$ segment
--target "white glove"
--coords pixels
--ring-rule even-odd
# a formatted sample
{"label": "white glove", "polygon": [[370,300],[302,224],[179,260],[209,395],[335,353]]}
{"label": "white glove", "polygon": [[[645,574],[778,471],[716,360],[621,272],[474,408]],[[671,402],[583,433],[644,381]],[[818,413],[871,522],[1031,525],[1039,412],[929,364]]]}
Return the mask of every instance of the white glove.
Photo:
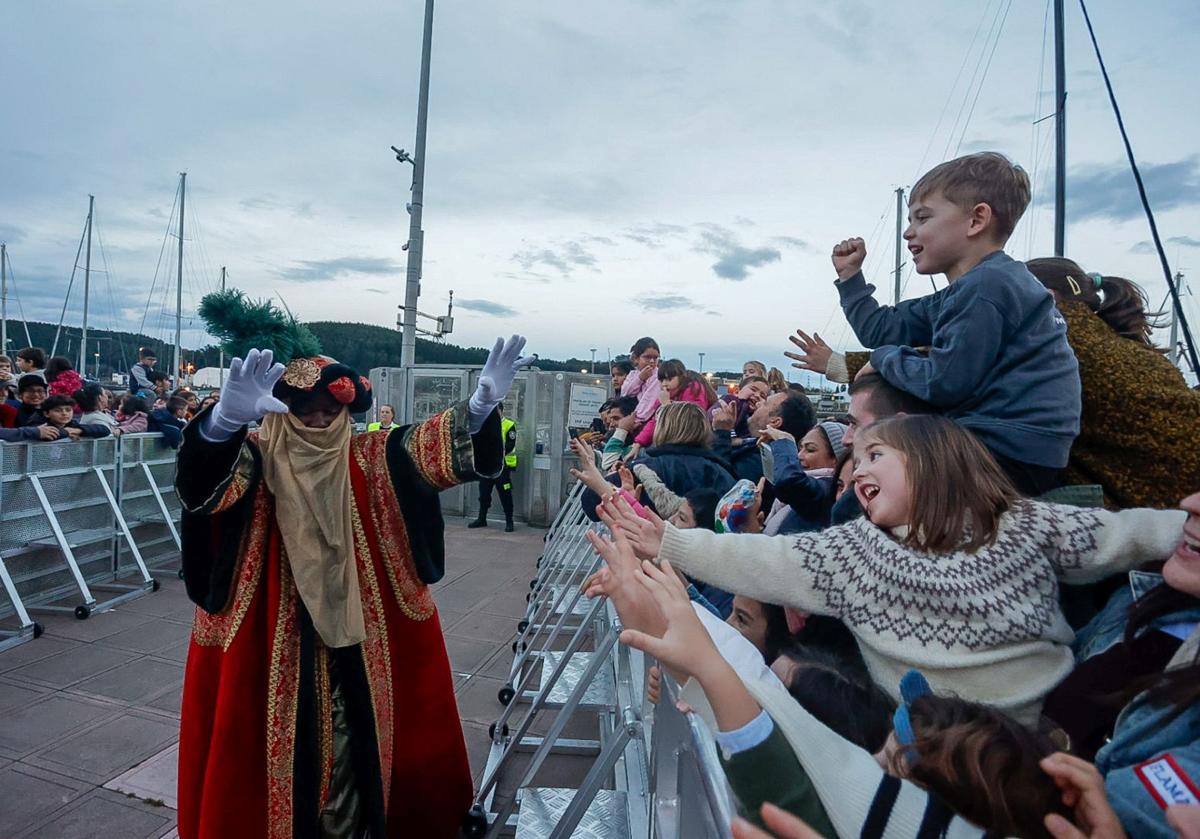
{"label": "white glove", "polygon": [[470,421],[469,428],[472,435],[478,433],[486,419],[508,394],[518,369],[535,361],[537,356],[519,357],[527,339],[514,334],[509,340],[497,338],[480,375],[476,390],[470,398],[468,405]]}
{"label": "white glove", "polygon": [[223,442],[230,439],[247,424],[258,420],[268,412],[287,413],[288,407],[272,395],[273,388],[283,375],[285,368],[283,364],[273,363],[273,351],[252,349],[248,352],[245,360],[234,358],[231,363],[229,376],[222,390],[220,400],[205,418],[200,428],[201,436],[212,442]]}

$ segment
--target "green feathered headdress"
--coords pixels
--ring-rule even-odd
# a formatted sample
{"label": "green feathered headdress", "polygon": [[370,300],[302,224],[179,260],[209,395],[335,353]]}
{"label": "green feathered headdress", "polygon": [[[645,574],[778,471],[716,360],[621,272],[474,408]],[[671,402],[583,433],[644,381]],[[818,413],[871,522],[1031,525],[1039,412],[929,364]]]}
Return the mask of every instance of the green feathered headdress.
{"label": "green feathered headdress", "polygon": [[208,332],[220,341],[223,349],[228,355],[244,358],[250,349],[271,349],[276,360],[285,363],[293,359],[317,356],[321,354],[320,343],[314,334],[290,314],[280,310],[269,300],[252,301],[239,290],[229,289],[206,295],[200,302],[199,313],[206,323]]}

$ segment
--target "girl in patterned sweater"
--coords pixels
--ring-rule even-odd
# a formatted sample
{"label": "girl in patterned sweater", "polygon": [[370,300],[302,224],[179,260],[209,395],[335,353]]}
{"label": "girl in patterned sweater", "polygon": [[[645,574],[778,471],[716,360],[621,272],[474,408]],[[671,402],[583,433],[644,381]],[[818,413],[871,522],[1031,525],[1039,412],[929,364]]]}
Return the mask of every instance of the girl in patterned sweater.
{"label": "girl in patterned sweater", "polygon": [[640,557],[668,559],[680,571],[730,591],[770,603],[840,618],[855,636],[874,681],[895,694],[901,677],[912,668],[925,674],[935,690],[993,705],[1030,724],[1036,723],[1044,695],[1073,668],[1072,633],[1058,604],[1058,581],[1086,583],[1168,556],[1178,543],[1185,514],[1180,511],[1085,509],[1021,499],[982,443],[952,421],[938,416],[902,416],[876,423],[856,437],[855,490],[866,517],[822,532],[776,537],[680,531],[660,521],[638,519],[626,505],[606,503],[602,518],[627,532]]}

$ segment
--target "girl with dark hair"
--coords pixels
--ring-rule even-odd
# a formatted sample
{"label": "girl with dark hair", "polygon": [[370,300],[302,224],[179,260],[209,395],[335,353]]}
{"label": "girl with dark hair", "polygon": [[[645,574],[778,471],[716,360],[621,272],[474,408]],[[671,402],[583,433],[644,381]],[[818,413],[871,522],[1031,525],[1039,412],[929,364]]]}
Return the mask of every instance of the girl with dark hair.
{"label": "girl with dark hair", "polygon": [[1070,734],[1072,753],[1091,759],[1104,776],[1107,795],[1130,837],[1174,837],[1159,798],[1172,802],[1172,796],[1162,794],[1164,779],[1174,777],[1200,799],[1200,776],[1200,492],[1180,502],[1188,515],[1180,542],[1158,574],[1134,572],[1130,585],[1119,590],[1101,613],[1079,633],[1076,644],[1081,664],[1048,698],[1046,712]]}
{"label": "girl with dark hair", "polygon": [[657,373],[660,351],[657,343],[652,337],[642,337],[631,347],[629,359],[635,369],[624,380],[619,395],[638,397],[638,406],[634,413],[640,423],[645,423],[653,416],[658,403],[660,383]]}
{"label": "girl with dark hair", "polygon": [[45,370],[45,376],[48,387],[48,395],[56,395],[71,396],[85,385],[82,378],[74,369],[69,359],[61,356],[54,356],[48,360]]}
{"label": "girl with dark hair", "polygon": [[[660,384],[659,403],[655,411],[662,405],[677,402],[687,402],[698,405],[705,413],[719,400],[716,391],[707,379],[694,372],[687,369],[683,362],[677,359],[672,359],[661,363],[656,370]],[[649,447],[653,442],[656,418],[651,416],[635,438],[635,444],[641,449]]]}
{"label": "girl with dark hair", "polygon": [[624,505],[605,504],[601,518],[611,527],[631,528],[630,540],[642,558],[665,558],[691,576],[730,591],[806,612],[840,618],[855,636],[873,680],[884,687],[896,685],[905,671],[919,667],[937,688],[995,706],[1032,725],[1039,718],[1043,697],[1072,670],[1071,633],[1058,603],[1058,581],[1089,582],[1165,557],[1175,548],[1185,516],[1178,511],[1128,510],[1115,513],[1020,499],[988,450],[968,431],[943,416],[904,416],[876,422],[855,439],[855,492],[866,518],[818,532],[794,534],[785,540],[751,534],[730,538],[639,519]]}
{"label": "girl with dark hair", "polygon": [[1160,325],[1157,314],[1147,312],[1146,294],[1135,284],[1123,278],[1084,272],[1078,264],[1065,258],[1044,258],[1027,261],[1026,266],[1054,296],[1059,311],[1067,323],[1067,339],[1078,361],[1082,392],[1081,431],[1073,443],[1065,476],[1069,484],[1098,484],[1103,488],[1106,504],[1113,507],[1141,506],[1167,508],[1200,485],[1200,448],[1194,444],[1200,433],[1200,393],[1190,389],[1179,370],[1150,342],[1151,329]]}
{"label": "girl with dark hair", "polygon": [[147,431],[149,410],[146,400],[134,394],[130,393],[125,396],[116,417],[118,426],[122,433],[141,433]]}
{"label": "girl with dark hair", "polygon": [[115,417],[108,410],[108,394],[99,384],[88,384],[74,393],[73,397],[82,414],[78,418],[79,423],[85,425],[89,424],[106,426],[115,434],[120,434]]}

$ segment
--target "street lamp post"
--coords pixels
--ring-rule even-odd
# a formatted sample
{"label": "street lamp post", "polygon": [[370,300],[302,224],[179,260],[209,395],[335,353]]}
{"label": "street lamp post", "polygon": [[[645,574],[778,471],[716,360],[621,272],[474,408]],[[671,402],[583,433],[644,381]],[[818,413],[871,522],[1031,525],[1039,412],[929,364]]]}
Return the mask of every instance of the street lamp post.
{"label": "street lamp post", "polygon": [[595,356],[598,348],[590,348],[591,356],[591,369],[590,371],[593,375],[595,371]]}
{"label": "street lamp post", "polygon": [[697,372],[703,373],[704,369],[704,362],[705,352],[699,352],[699,371]]}

